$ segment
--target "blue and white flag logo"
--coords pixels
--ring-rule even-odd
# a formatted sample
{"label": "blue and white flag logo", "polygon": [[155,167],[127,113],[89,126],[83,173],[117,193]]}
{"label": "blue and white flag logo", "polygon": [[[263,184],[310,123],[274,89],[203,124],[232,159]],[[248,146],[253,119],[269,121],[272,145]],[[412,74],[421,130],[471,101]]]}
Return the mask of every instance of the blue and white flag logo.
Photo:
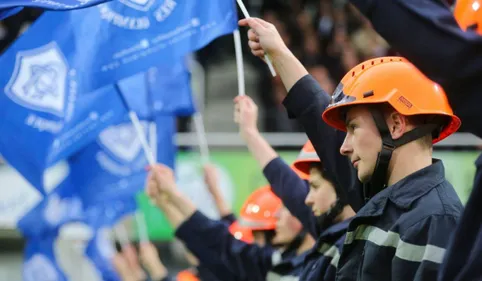
{"label": "blue and white flag logo", "polygon": [[[38,48],[26,51],[21,51],[17,53],[14,70],[10,79],[5,88],[5,92],[10,99],[16,103],[26,108],[38,111],[50,113],[58,116],[63,117],[65,113],[66,94],[70,104],[74,104],[76,91],[76,87],[67,87],[71,84],[75,85],[75,70],[68,71],[68,63],[55,42],[52,42],[48,44]],[[72,105],[69,109],[67,116],[71,116],[74,109]]]}
{"label": "blue and white flag logo", "polygon": [[[70,175],[72,180],[78,188],[85,208],[106,202],[130,197],[143,189],[146,175],[145,167],[148,163],[146,158],[143,152],[141,143],[131,122],[111,126],[101,132],[97,140],[69,159],[70,167],[72,171]],[[149,133],[147,129],[150,123],[149,122],[141,121],[144,133],[149,140]]]}
{"label": "blue and white flag logo", "polygon": [[[100,133],[98,140],[98,144],[102,149],[97,152],[96,159],[100,166],[105,170],[114,175],[121,177],[126,177],[143,170],[147,163],[147,161],[143,153],[142,146],[132,123],[123,123],[121,124],[109,127]],[[148,128],[150,122],[140,121],[147,140],[149,139]]]}
{"label": "blue and white flag logo", "polygon": [[[100,133],[99,140],[99,144],[105,149],[110,152],[119,160],[123,162],[130,163],[138,156],[141,151],[142,147],[141,143],[136,133],[136,131],[132,123],[125,123],[109,127]],[[142,121],[141,122],[144,132],[148,132],[148,122]]]}

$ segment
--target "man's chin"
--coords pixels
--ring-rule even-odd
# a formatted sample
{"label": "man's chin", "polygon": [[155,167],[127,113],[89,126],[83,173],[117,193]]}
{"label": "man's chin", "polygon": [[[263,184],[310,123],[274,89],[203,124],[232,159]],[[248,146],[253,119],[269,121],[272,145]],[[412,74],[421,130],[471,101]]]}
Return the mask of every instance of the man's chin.
{"label": "man's chin", "polygon": [[360,181],[361,182],[365,184],[366,183],[370,182],[371,178],[371,175],[363,174],[365,173],[360,173],[360,170],[358,173],[358,178]]}

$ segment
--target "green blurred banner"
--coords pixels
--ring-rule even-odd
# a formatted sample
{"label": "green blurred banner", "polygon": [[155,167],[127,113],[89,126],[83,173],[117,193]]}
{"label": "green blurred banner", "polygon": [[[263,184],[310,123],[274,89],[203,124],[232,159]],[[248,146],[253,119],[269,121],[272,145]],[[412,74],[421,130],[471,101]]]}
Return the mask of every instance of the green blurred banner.
{"label": "green blurred banner", "polygon": [[[225,200],[230,203],[237,214],[247,196],[255,189],[267,183],[258,164],[248,151],[228,150],[216,150],[211,152],[211,160],[218,170],[220,184]],[[217,218],[215,206],[204,184],[203,173],[198,154],[193,153],[179,152],[175,169],[179,188],[194,201],[198,208],[211,218]],[[443,160],[446,170],[446,176],[456,189],[461,201],[465,203],[470,193],[475,172],[474,162],[480,152],[476,151],[463,152],[459,151],[434,152],[434,157]],[[152,206],[145,195],[141,193],[138,197],[139,208],[145,215],[148,228],[148,233],[151,240],[170,240],[173,236],[173,230],[164,216],[156,207]],[[281,157],[290,164],[295,159],[299,151],[291,151],[287,152],[280,152]]]}

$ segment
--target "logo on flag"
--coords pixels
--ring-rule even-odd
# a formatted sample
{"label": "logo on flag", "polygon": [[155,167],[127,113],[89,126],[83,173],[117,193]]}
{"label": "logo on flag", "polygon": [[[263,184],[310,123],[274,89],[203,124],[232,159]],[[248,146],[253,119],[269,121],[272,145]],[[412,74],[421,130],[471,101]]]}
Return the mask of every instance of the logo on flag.
{"label": "logo on flag", "polygon": [[[127,123],[109,127],[100,133],[99,140],[101,146],[106,149],[110,152],[120,161],[128,163],[132,162],[139,154],[142,148],[141,142],[139,140],[134,127],[131,123]],[[145,122],[141,122],[144,132],[148,131],[147,130],[147,122],[143,121]]]}
{"label": "logo on flag", "polygon": [[[103,169],[116,176],[126,177],[138,172],[148,163],[142,152],[142,145],[138,137],[134,127],[130,122],[109,127],[100,133],[97,143],[100,149],[96,154],[95,159]],[[148,140],[147,128],[149,123],[145,121],[141,121],[141,125],[146,136]]]}
{"label": "logo on flag", "polygon": [[21,106],[38,111],[50,113],[63,118],[65,110],[68,74],[69,74],[67,61],[54,41],[39,48],[26,51],[22,51],[18,52],[13,73],[4,91],[10,99]]}
{"label": "logo on flag", "polygon": [[24,269],[24,280],[29,281],[50,281],[59,279],[57,272],[54,266],[46,256],[40,254],[36,254],[28,260],[25,264]]}

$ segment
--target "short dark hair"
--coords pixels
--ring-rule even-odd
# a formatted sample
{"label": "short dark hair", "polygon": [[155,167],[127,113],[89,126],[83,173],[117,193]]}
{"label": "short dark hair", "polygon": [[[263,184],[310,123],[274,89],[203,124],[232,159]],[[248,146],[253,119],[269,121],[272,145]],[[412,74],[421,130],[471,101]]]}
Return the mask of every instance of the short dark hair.
{"label": "short dark hair", "polygon": [[326,177],[326,173],[323,166],[321,162],[313,162],[311,163],[310,164],[310,169],[313,168],[317,169],[323,178],[327,179],[328,181],[327,175]]}

